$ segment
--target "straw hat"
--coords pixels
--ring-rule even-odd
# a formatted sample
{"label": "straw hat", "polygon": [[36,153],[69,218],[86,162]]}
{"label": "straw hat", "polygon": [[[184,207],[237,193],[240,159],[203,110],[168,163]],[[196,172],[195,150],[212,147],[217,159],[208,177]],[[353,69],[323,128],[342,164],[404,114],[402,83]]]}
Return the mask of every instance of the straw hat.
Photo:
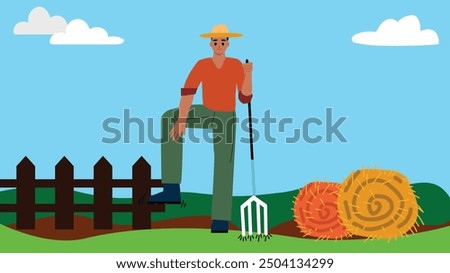
{"label": "straw hat", "polygon": [[229,32],[228,27],[224,24],[220,24],[222,25],[217,25],[213,26],[211,32],[209,33],[205,33],[200,35],[200,37],[205,38],[223,38],[227,37],[234,38],[241,37],[244,35],[240,33],[237,33]]}

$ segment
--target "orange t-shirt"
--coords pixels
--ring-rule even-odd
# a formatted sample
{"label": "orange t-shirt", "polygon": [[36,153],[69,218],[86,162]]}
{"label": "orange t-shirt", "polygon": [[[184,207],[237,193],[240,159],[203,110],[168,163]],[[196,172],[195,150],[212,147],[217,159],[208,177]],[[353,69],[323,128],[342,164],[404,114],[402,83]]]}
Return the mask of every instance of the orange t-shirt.
{"label": "orange t-shirt", "polygon": [[239,90],[239,98],[243,103],[247,103],[251,100],[251,96],[246,96],[240,93],[245,76],[242,64],[238,59],[230,58],[226,58],[221,68],[217,68],[211,57],[198,61],[191,71],[186,81],[184,86],[181,90],[181,95],[191,95],[196,93],[198,87],[202,82],[202,88],[203,92],[202,96],[203,100],[203,105],[207,108],[213,111],[224,112],[230,112],[235,111],[236,101],[236,91]]}

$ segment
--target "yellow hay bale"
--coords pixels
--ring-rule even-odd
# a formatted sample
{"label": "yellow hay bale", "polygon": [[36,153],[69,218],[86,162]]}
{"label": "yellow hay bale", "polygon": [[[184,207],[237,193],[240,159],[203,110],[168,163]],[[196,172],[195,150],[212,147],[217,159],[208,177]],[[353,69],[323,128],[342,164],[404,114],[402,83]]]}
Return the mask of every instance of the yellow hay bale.
{"label": "yellow hay bale", "polygon": [[342,185],[338,195],[338,206],[339,214],[343,223],[347,230],[353,234],[370,238],[378,238],[389,239],[396,238],[405,234],[409,231],[413,231],[417,220],[419,207],[414,193],[407,178],[402,174],[396,171],[392,171],[375,169],[362,169],[351,173],[347,178]]}

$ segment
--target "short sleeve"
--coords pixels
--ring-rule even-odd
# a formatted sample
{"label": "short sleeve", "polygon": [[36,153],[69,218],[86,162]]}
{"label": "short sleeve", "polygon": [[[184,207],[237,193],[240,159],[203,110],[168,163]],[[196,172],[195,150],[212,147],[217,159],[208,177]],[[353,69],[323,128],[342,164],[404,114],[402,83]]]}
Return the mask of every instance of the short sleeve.
{"label": "short sleeve", "polygon": [[235,67],[236,73],[236,82],[238,91],[241,92],[243,84],[243,83],[245,76],[244,70],[242,66],[242,64],[238,59],[236,62],[236,69]]}
{"label": "short sleeve", "polygon": [[202,66],[200,61],[195,64],[195,65],[192,69],[187,78],[185,84],[183,88],[181,88],[181,94],[182,96],[187,95],[192,95],[196,93],[197,89],[200,84],[202,80],[201,78],[202,72]]}

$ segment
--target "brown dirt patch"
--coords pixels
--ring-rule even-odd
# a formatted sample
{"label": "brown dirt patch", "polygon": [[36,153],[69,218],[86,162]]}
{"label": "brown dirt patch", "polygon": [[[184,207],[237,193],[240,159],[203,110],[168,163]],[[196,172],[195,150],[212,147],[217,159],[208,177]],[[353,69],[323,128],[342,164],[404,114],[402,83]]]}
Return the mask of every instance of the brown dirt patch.
{"label": "brown dirt patch", "polygon": [[[113,225],[112,229],[94,229],[94,223],[92,219],[84,216],[74,216],[74,230],[67,230],[55,229],[55,218],[51,217],[36,219],[35,225],[35,229],[18,230],[27,234],[43,238],[62,240],[73,240],[86,238],[106,234],[132,230],[132,225]],[[211,218],[207,216],[193,216],[191,217],[187,217],[165,220],[152,223],[152,229],[173,228],[201,228],[210,229]],[[230,230],[238,230],[238,227],[230,223]],[[7,226],[13,229],[16,229],[16,224]]]}
{"label": "brown dirt patch", "polygon": [[[313,239],[317,239],[317,238],[309,236],[307,236],[303,233],[300,230],[297,226],[297,223],[293,220],[294,221],[289,221],[276,226],[269,231],[273,234],[302,238]],[[447,223],[442,225],[436,225],[430,226],[422,225],[417,228],[417,233],[433,230],[450,226],[450,222]],[[352,237],[346,238],[342,238],[347,240],[350,239],[365,239],[365,237],[353,235]],[[412,232],[408,232],[409,234]]]}
{"label": "brown dirt patch", "polygon": [[[211,222],[211,218],[207,216],[192,216],[188,217],[185,217],[165,220],[152,223],[152,228],[156,229],[167,228],[203,228],[210,229]],[[234,230],[239,230],[239,228],[231,223],[230,224],[229,229]]]}
{"label": "brown dirt patch", "polygon": [[[18,230],[24,233],[35,236],[44,238],[62,240],[70,240],[81,239],[95,236],[105,234],[111,233],[131,230],[131,226],[125,225],[113,225],[113,229],[94,229],[94,223],[92,219],[87,217],[81,216],[74,216],[74,230],[69,230],[55,229],[55,218],[51,217],[36,219],[35,222],[35,229],[24,229]],[[13,229],[16,229],[16,224],[7,226]]]}
{"label": "brown dirt patch", "polygon": [[[112,233],[132,230],[131,225],[113,225],[113,229],[94,229],[93,219],[82,216],[74,216],[74,230],[57,230],[54,225],[55,219],[54,217],[36,219],[35,230],[19,230],[22,232],[31,235],[43,238],[62,240],[73,240],[87,238],[100,235]],[[211,219],[209,216],[190,216],[192,217],[187,217],[165,220],[152,223],[152,229],[181,228],[199,228],[210,229]],[[305,236],[305,234],[301,233],[295,221],[293,220],[281,224],[271,229],[269,233],[300,238],[317,239],[317,238],[309,236]],[[423,232],[433,230],[450,226],[450,222],[437,226],[418,226],[418,232]],[[230,224],[230,230],[240,230],[237,226]],[[364,237],[354,236],[353,237],[344,239],[364,239]],[[16,229],[16,225],[9,225],[9,228]]]}

